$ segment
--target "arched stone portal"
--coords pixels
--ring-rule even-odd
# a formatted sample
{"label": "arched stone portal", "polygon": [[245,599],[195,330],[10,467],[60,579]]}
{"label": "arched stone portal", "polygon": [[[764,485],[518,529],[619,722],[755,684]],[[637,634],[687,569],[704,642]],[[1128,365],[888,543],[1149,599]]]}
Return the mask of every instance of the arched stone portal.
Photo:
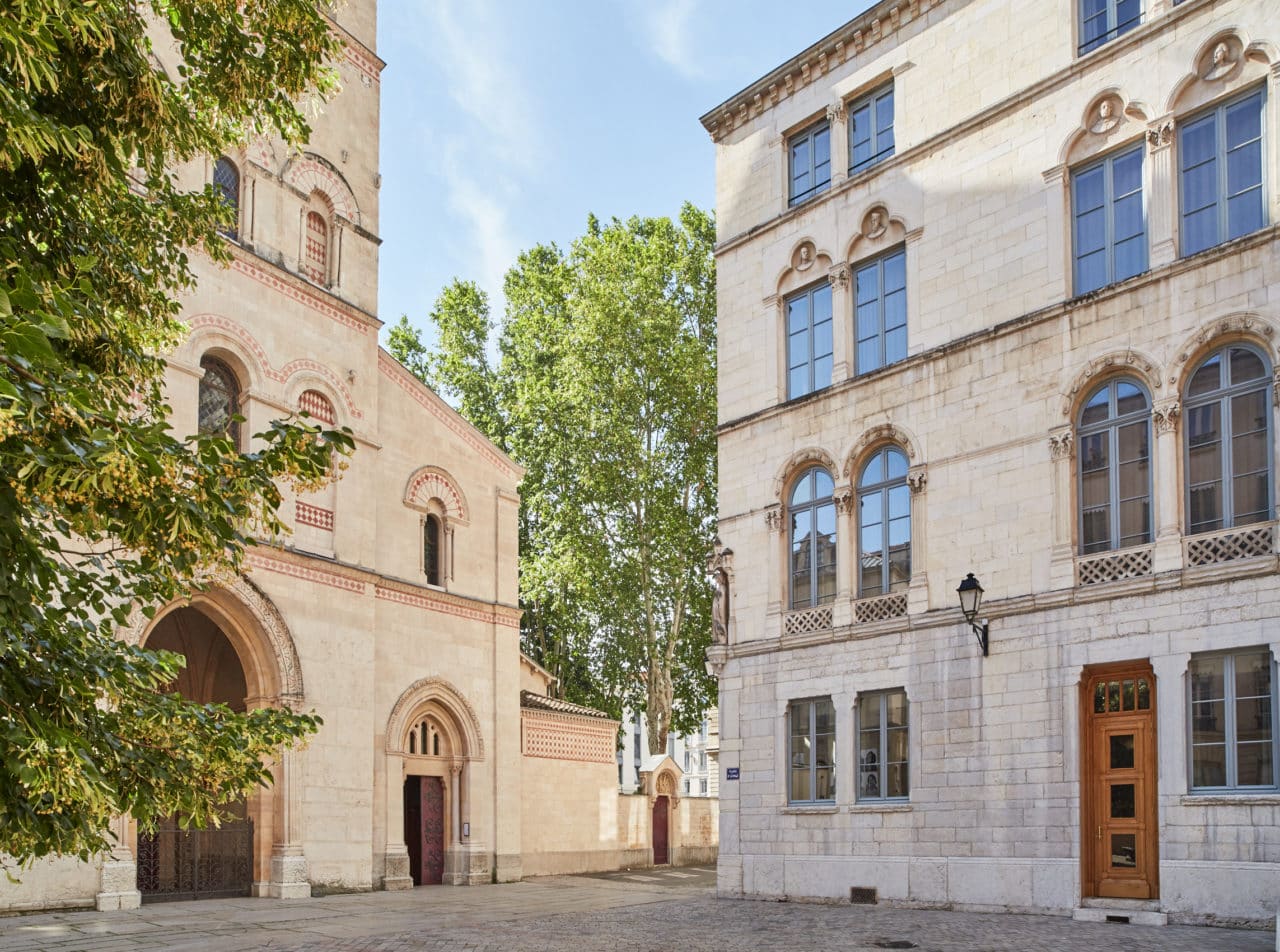
{"label": "arched stone portal", "polygon": [[[99,909],[130,908],[143,898],[193,898],[234,893],[281,898],[304,898],[311,895],[303,844],[299,750],[284,750],[272,766],[274,782],[228,809],[232,816],[227,835],[209,834],[200,846],[206,881],[221,883],[221,888],[205,890],[188,877],[180,882],[174,878],[178,832],[158,848],[165,854],[157,858],[154,839],[140,840],[135,824],[123,817],[117,821],[116,835],[122,844],[103,865]],[[149,625],[139,612],[122,636],[126,641],[181,654],[188,660],[172,689],[199,703],[218,702],[240,711],[272,706],[300,709],[304,699],[298,654],[283,618],[263,592],[243,576],[226,586],[199,593],[157,612]],[[238,863],[244,877],[227,876]],[[241,877],[244,884],[227,885]]]}

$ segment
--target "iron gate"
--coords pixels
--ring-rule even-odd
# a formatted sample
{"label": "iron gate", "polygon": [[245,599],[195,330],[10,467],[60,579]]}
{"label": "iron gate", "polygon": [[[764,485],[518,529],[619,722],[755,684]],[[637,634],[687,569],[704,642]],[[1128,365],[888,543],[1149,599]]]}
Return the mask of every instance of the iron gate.
{"label": "iron gate", "polygon": [[253,824],[251,819],[240,819],[226,822],[218,829],[182,829],[176,819],[164,819],[153,833],[140,832],[138,838],[138,886],[144,902],[246,896],[251,894],[253,866]]}

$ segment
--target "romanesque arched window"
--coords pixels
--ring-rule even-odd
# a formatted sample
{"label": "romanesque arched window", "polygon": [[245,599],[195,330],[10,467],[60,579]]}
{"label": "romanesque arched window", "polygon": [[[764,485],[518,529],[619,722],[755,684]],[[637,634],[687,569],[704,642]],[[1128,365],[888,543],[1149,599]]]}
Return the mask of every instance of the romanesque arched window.
{"label": "romanesque arched window", "polygon": [[1078,419],[1079,437],[1080,551],[1085,555],[1151,542],[1151,527],[1150,402],[1144,389],[1132,379],[1119,378],[1100,385],[1084,403]]}
{"label": "romanesque arched window", "polygon": [[1191,376],[1186,388],[1185,409],[1187,530],[1190,535],[1270,520],[1272,511],[1270,367],[1266,358],[1252,347],[1240,344],[1222,348],[1205,359]]}
{"label": "romanesque arched window", "polygon": [[805,608],[832,601],[836,593],[836,514],[833,496],[834,484],[831,476],[823,467],[812,467],[803,473],[794,484],[789,501],[788,511],[791,529],[791,608]]}
{"label": "romanesque arched window", "polygon": [[240,200],[240,174],[234,163],[227,156],[222,156],[215,163],[213,173],[213,183],[220,196],[223,203],[231,210],[232,224],[222,229],[222,233],[233,240],[238,240],[238,231]]}
{"label": "romanesque arched window", "polygon": [[439,586],[443,585],[442,566],[442,527],[440,518],[433,514],[428,514],[423,520],[423,570],[429,584]]}
{"label": "romanesque arched window", "polygon": [[218,358],[207,355],[201,359],[200,365],[204,373],[199,385],[198,396],[198,429],[203,434],[225,434],[236,446],[240,447],[240,424],[234,417],[239,413],[240,401],[240,384],[235,374],[227,364]]}
{"label": "romanesque arched window", "polygon": [[302,270],[304,275],[313,282],[323,285],[328,284],[328,262],[329,228],[324,216],[316,211],[310,211],[306,214],[305,223]]}
{"label": "romanesque arched window", "polygon": [[907,482],[908,462],[905,453],[896,446],[885,446],[867,460],[859,476],[857,493],[859,544],[859,597],[871,597],[905,589],[911,576],[911,549],[910,492]]}

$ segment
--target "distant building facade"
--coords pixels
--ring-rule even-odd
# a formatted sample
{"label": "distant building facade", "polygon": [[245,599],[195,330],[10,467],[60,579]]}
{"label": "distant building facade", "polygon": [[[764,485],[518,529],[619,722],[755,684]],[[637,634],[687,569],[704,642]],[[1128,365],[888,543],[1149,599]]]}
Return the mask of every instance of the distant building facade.
{"label": "distant building facade", "polygon": [[[1276,496],[1280,281],[1276,82],[1280,75],[1280,22],[1266,0],[1060,0],[1032,5],[976,0],[884,0],[702,117],[717,146],[720,538],[732,552],[729,638],[707,656],[720,678],[720,892],[723,896],[850,898],[1151,921],[1268,921],[1280,891],[1280,788],[1277,784],[1276,660],[1280,647]],[[990,656],[961,617],[956,588],[972,572],[985,590]]]}
{"label": "distant building facade", "polygon": [[[682,769],[681,794],[692,797],[714,797],[716,793],[716,778],[712,759],[714,755],[714,737],[709,735],[709,729],[715,717],[713,708],[703,720],[697,733],[689,735],[669,734],[666,754]],[[619,791],[628,794],[634,793],[643,788],[641,774],[649,753],[647,725],[643,716],[624,710],[621,737],[621,746],[617,753]]]}

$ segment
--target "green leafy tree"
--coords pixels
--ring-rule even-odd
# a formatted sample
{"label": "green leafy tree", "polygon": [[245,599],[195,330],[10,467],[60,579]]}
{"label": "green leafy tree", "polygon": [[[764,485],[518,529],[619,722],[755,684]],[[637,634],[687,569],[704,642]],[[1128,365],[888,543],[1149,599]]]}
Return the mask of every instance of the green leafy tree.
{"label": "green leafy tree", "polygon": [[443,292],[431,317],[439,332],[439,351],[421,360],[425,348],[406,320],[392,339],[392,351],[425,369],[424,379],[458,401],[463,411],[528,470],[521,487],[521,587],[524,648],[560,678],[565,697],[618,713],[623,706],[646,714],[651,753],[664,751],[668,730],[693,731],[713,697],[714,683],[704,670],[703,655],[710,638],[710,589],[703,567],[714,536],[716,469],[714,226],[710,216],[687,204],[678,219],[636,218],[603,226],[593,218],[567,254],[551,244],[523,253],[504,281],[507,310],[499,338],[500,359],[494,368],[485,349],[491,323],[486,300],[472,285],[457,281]]}
{"label": "green leafy tree", "polygon": [[[145,827],[174,812],[199,825],[217,821],[221,807],[270,779],[267,763],[276,751],[315,730],[317,718],[275,709],[236,714],[223,705],[198,705],[166,690],[183,664],[181,656],[129,647],[114,636],[136,605],[147,611],[237,571],[247,545],[280,532],[278,479],[307,491],[327,480],[334,452],[350,452],[350,436],[296,422],[273,423],[245,454],[220,434],[183,437],[169,431],[162,389],[164,354],[182,338],[177,298],[193,284],[190,254],[226,262],[231,255],[217,231],[229,217],[213,189],[184,193],[171,170],[262,132],[301,142],[309,132],[302,103],[336,88],[329,62],[341,48],[314,0],[21,0],[0,5],[0,851],[19,863],[53,853],[89,856],[112,846],[108,828],[114,814],[132,814]],[[152,57],[152,40],[177,49],[183,65],[170,77]]]}

